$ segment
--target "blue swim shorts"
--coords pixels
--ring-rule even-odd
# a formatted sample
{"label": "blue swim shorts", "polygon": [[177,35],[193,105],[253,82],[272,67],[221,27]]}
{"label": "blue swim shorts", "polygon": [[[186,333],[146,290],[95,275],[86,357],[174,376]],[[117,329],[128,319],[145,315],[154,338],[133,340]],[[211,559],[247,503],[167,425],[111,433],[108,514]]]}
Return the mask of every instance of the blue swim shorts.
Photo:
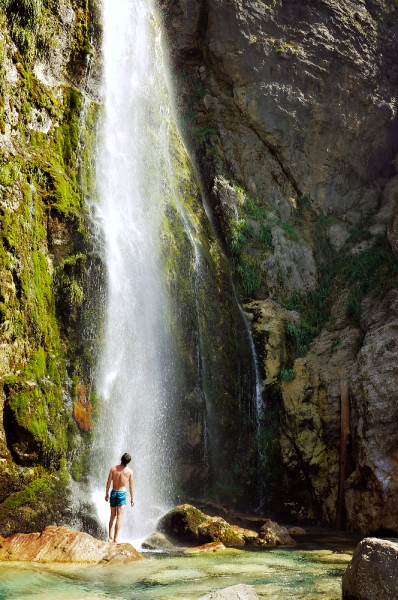
{"label": "blue swim shorts", "polygon": [[113,507],[121,506],[126,505],[127,492],[126,491],[122,491],[112,490],[110,496],[110,506]]}

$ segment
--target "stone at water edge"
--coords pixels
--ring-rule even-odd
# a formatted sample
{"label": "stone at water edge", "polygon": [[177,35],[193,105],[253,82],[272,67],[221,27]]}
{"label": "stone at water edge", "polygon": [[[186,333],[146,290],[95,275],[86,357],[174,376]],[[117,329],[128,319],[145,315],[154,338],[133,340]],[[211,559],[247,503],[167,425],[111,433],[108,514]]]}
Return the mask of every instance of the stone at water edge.
{"label": "stone at water edge", "polygon": [[300,527],[291,527],[287,529],[287,530],[290,535],[303,535],[307,534],[306,530]]}
{"label": "stone at water edge", "polygon": [[166,537],[166,536],[158,532],[154,532],[142,543],[141,548],[147,550],[159,550],[167,552],[168,551],[175,551],[179,549],[172,544]]}
{"label": "stone at water edge", "polygon": [[376,538],[365,538],[358,545],[351,561],[343,575],[342,583],[343,595],[343,600],[398,600],[398,539],[383,540]]}
{"label": "stone at water edge", "polygon": [[65,527],[48,526],[42,533],[17,534],[0,541],[0,561],[13,561],[47,563],[78,563],[82,564],[127,563],[135,562],[143,558],[131,544],[115,544],[98,540],[88,534],[75,531]]}
{"label": "stone at water edge", "polygon": [[279,525],[271,520],[268,520],[260,529],[259,537],[255,540],[255,544],[260,545],[295,545],[296,543],[290,536],[286,528]]}
{"label": "stone at water edge", "polygon": [[222,542],[211,542],[197,547],[186,549],[183,554],[192,554],[209,553],[222,551],[226,551],[227,549]]}
{"label": "stone at water edge", "polygon": [[198,599],[199,600],[259,600],[258,596],[254,589],[250,586],[242,584],[240,584],[210,593]]}
{"label": "stone at water edge", "polygon": [[200,542],[204,543],[217,542],[221,542],[228,547],[243,546],[245,542],[243,535],[234,531],[230,524],[220,517],[211,517],[203,513],[191,505],[185,504],[176,507],[164,515],[159,521],[157,526],[157,530],[163,533],[169,538],[176,541],[189,544]]}
{"label": "stone at water edge", "polygon": [[[157,530],[170,538],[183,543],[196,543],[199,538],[198,528],[202,523],[206,522],[206,515],[194,507],[188,504],[184,504],[173,508],[160,519],[157,525]],[[213,541],[209,536],[206,541]]]}
{"label": "stone at water edge", "polygon": [[245,542],[250,544],[254,542],[259,536],[260,535],[256,532],[252,530],[243,528],[232,524],[231,528],[236,534],[242,537],[245,541]]}
{"label": "stone at water edge", "polygon": [[223,543],[227,547],[237,547],[245,545],[245,540],[242,534],[236,532],[230,524],[220,517],[207,517],[206,522],[202,524],[198,527],[198,532],[201,538],[205,539],[210,537],[214,541]]}

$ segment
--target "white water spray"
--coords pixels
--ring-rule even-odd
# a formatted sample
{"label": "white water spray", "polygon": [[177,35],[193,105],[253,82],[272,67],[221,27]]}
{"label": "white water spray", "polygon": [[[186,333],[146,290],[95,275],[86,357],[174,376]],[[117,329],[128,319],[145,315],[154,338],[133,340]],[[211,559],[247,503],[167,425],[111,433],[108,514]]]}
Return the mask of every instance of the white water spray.
{"label": "white water spray", "polygon": [[110,467],[118,462],[125,451],[131,454],[136,483],[135,508],[127,508],[121,535],[122,539],[137,539],[153,531],[156,520],[167,507],[168,489],[168,462],[171,458],[165,439],[165,416],[168,404],[166,380],[170,373],[165,350],[168,346],[165,313],[165,302],[159,254],[159,232],[161,223],[167,138],[164,142],[161,132],[169,107],[165,86],[158,28],[152,14],[150,0],[103,0],[104,42],[104,113],[97,171],[97,181],[100,199],[97,213],[102,233],[107,273],[107,301],[103,351],[100,362],[97,388],[101,401],[101,412],[93,454],[93,496],[99,515],[105,523],[109,516],[109,509],[104,500],[106,479]]}

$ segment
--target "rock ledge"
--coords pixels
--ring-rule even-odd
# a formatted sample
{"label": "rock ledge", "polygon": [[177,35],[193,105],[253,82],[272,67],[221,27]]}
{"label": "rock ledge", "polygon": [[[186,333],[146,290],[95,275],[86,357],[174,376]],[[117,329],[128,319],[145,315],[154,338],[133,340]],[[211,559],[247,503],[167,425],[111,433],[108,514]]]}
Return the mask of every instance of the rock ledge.
{"label": "rock ledge", "polygon": [[116,562],[121,563],[128,563],[143,559],[131,544],[116,544],[100,541],[85,533],[78,532],[64,527],[49,526],[42,533],[16,534],[8,538],[0,540],[0,561],[13,561],[47,563],[73,563],[92,564]]}

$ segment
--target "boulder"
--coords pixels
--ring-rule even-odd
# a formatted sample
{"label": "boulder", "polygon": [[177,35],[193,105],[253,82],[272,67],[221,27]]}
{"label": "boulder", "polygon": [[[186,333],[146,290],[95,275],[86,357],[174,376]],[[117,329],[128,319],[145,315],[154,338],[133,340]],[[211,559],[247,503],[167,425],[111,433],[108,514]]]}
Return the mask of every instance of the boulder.
{"label": "boulder", "polygon": [[206,595],[200,598],[199,600],[258,600],[258,596],[252,586],[241,584],[236,585],[216,591]]}
{"label": "boulder", "polygon": [[[180,543],[192,544],[199,541],[203,544],[213,542],[221,542],[227,547],[241,546],[245,544],[244,530],[240,528],[235,528],[228,523],[222,517],[210,517],[194,507],[187,504],[176,507],[164,515],[158,523],[157,530],[165,534],[167,537]],[[255,532],[249,532],[246,537],[252,537],[256,535]]]}
{"label": "boulder", "polygon": [[287,530],[290,535],[303,535],[307,534],[306,530],[300,527],[292,527]]}
{"label": "boulder", "polygon": [[343,600],[398,600],[398,539],[385,540],[376,538],[366,538],[358,544],[353,557],[344,574],[342,583],[343,593]]}
{"label": "boulder", "polygon": [[[184,504],[174,508],[164,515],[159,521],[157,525],[157,530],[163,533],[168,537],[182,543],[194,543],[198,541],[199,537],[198,527],[205,522],[208,517],[198,509],[188,504]],[[202,540],[210,542],[214,540],[209,535],[207,540]]]}
{"label": "boulder", "polygon": [[158,550],[167,552],[168,551],[174,551],[178,549],[166,538],[166,536],[158,532],[154,532],[142,543],[141,548],[147,550]]}
{"label": "boulder", "polygon": [[225,551],[226,550],[226,546],[221,542],[213,542],[205,544],[204,544],[200,546],[192,548],[190,548],[184,551],[184,554],[194,554],[209,553],[221,551]]}
{"label": "boulder", "polygon": [[261,527],[258,539],[254,541],[259,545],[292,545],[297,544],[290,536],[286,528],[279,525],[271,520],[269,520]]}
{"label": "boulder", "polygon": [[210,538],[212,541],[221,542],[227,547],[245,546],[245,539],[240,533],[236,532],[232,526],[220,517],[207,517],[206,521],[198,527],[199,534],[202,539],[206,539]]}
{"label": "boulder", "polygon": [[257,539],[259,534],[256,532],[252,530],[243,528],[232,524],[231,528],[236,534],[243,538],[246,543],[253,543]]}
{"label": "boulder", "polygon": [[17,534],[0,541],[0,561],[15,561],[49,563],[81,563],[86,564],[111,563],[131,563],[143,558],[132,545],[126,543],[118,544],[100,541],[85,533],[81,533],[64,527],[49,526],[41,533]]}

